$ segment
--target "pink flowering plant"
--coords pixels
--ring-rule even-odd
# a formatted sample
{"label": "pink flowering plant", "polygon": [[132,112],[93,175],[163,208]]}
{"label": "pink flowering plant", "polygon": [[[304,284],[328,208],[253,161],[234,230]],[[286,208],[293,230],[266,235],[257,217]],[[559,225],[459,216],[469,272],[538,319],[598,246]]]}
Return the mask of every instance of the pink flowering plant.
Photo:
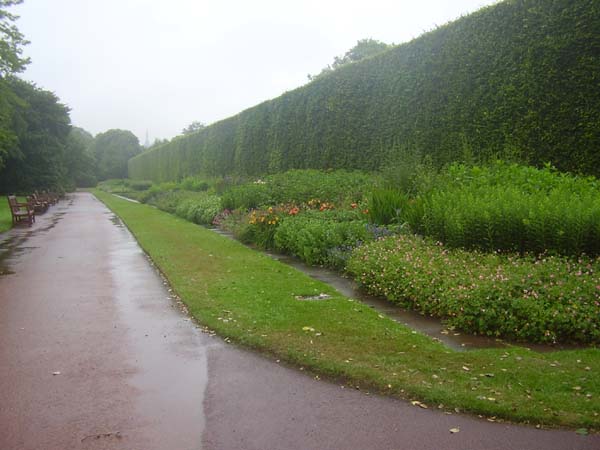
{"label": "pink flowering plant", "polygon": [[426,314],[444,318],[448,325],[467,332],[519,341],[546,343],[575,343],[600,344],[600,260],[586,257],[572,258],[553,256],[522,257],[510,254],[484,253],[445,248],[441,244],[412,235],[398,235],[369,243],[355,250],[347,267],[360,284],[373,294],[383,296],[391,301]]}

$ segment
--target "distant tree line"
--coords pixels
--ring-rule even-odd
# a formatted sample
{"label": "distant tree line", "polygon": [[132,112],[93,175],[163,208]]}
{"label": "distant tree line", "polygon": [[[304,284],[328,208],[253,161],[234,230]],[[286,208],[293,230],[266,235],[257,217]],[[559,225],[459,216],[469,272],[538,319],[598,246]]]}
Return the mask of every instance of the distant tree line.
{"label": "distant tree line", "polygon": [[22,57],[22,47],[28,43],[13,22],[18,18],[7,9],[23,0],[0,0],[0,193],[27,193],[39,189],[64,190],[94,185],[98,179],[126,177],[127,171],[127,160],[142,151],[137,139],[130,131],[110,130],[93,138],[91,134],[80,128],[71,126],[68,107],[61,103],[56,95],[17,77],[25,68],[30,59]]}
{"label": "distant tree line", "polygon": [[418,38],[357,61],[345,63],[316,77],[306,85],[226,119],[152,149],[129,161],[130,177],[157,180],[170,180],[201,172],[209,174],[265,174],[296,168],[343,168],[376,169],[409,152],[427,156],[435,166],[462,159],[488,159],[501,156],[540,166],[549,161],[561,170],[600,175],[600,132],[600,2],[589,0],[510,0],[490,6],[427,33]]}

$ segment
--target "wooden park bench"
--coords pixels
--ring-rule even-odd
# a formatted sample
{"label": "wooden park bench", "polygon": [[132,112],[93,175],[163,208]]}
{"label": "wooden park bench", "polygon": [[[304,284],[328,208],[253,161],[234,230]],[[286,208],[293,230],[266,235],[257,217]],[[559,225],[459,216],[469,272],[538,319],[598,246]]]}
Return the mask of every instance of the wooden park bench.
{"label": "wooden park bench", "polygon": [[27,203],[19,203],[16,196],[12,195],[7,197],[12,216],[13,224],[14,225],[20,222],[26,221],[30,227],[35,221],[35,214],[33,208]]}
{"label": "wooden park bench", "polygon": [[45,191],[40,192],[42,193],[38,193],[37,191],[33,194],[39,200],[43,202],[46,202],[49,206],[52,205],[56,204],[58,202],[58,198],[57,196],[51,195],[47,192]]}
{"label": "wooden park bench", "polygon": [[36,213],[40,214],[45,212],[48,208],[50,206],[48,202],[41,199],[40,199],[35,193],[27,197],[27,203],[31,206],[35,213]]}
{"label": "wooden park bench", "polygon": [[59,203],[60,199],[65,197],[63,193],[62,195],[56,192],[52,191],[48,191],[47,194],[53,199],[55,203]]}

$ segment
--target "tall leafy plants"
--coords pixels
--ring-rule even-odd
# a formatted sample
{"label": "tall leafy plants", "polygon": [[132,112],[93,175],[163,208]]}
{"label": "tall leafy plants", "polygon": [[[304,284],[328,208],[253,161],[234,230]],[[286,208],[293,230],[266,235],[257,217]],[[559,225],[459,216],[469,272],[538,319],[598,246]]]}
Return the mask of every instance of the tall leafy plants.
{"label": "tall leafy plants", "polygon": [[450,246],[492,251],[546,253],[576,256],[583,253],[590,255],[600,255],[600,187],[595,179],[578,177],[560,173],[549,167],[542,169],[499,162],[483,167],[454,164],[442,173],[435,188],[418,198],[414,205],[420,211],[413,210],[406,218],[413,230],[441,241]]}

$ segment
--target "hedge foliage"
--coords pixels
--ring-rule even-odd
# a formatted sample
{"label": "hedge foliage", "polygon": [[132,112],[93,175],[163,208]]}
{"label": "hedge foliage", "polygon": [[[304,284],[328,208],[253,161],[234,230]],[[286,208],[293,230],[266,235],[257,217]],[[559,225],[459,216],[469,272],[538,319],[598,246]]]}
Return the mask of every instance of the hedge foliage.
{"label": "hedge foliage", "polygon": [[436,165],[473,156],[480,158],[507,154],[534,165],[550,162],[559,169],[600,175],[600,88],[600,3],[594,0],[509,0],[478,11],[374,57],[343,67],[302,87],[216,123],[194,134],[180,137],[131,159],[129,165],[129,177],[159,181],[179,179],[197,173],[221,175],[236,173],[253,174],[275,173],[293,168],[341,168],[376,169],[407,147],[430,156]]}

